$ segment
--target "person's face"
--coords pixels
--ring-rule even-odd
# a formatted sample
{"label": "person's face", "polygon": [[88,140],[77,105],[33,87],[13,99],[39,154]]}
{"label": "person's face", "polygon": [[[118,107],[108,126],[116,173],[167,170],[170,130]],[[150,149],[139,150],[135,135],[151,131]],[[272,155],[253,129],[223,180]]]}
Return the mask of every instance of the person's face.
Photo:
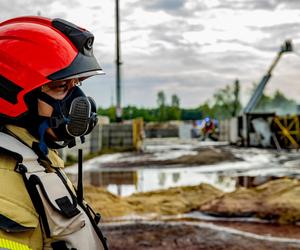
{"label": "person's face", "polygon": [[[41,91],[45,93],[53,98],[57,100],[62,100],[68,93],[72,88],[80,84],[79,80],[77,79],[69,79],[71,80],[59,81],[51,82],[46,84],[41,87]],[[53,107],[41,100],[38,100],[38,113],[40,116],[51,117],[51,116],[53,112]],[[53,139],[57,139],[57,138],[54,132],[51,128],[47,128],[47,132]]]}

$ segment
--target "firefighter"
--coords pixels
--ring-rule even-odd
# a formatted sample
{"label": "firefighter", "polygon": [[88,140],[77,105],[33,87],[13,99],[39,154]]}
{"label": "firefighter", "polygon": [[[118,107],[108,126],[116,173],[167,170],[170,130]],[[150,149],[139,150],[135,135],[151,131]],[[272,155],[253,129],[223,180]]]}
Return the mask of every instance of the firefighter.
{"label": "firefighter", "polygon": [[76,190],[63,172],[64,162],[58,155],[56,149],[75,146],[77,136],[83,141],[85,135],[91,132],[97,122],[96,105],[92,97],[87,97],[80,88],[81,82],[89,77],[103,73],[93,53],[94,36],[88,31],[62,19],[51,19],[40,17],[29,16],[11,19],[0,23],[0,177],[0,249],[60,249],[107,249],[106,241],[98,226],[99,214],[93,212],[86,202],[77,199]]}
{"label": "firefighter", "polygon": [[214,122],[210,117],[206,117],[203,121],[202,126],[201,124],[202,138],[200,139],[204,140],[208,138],[214,141],[218,140],[217,139],[216,134],[216,127]]}

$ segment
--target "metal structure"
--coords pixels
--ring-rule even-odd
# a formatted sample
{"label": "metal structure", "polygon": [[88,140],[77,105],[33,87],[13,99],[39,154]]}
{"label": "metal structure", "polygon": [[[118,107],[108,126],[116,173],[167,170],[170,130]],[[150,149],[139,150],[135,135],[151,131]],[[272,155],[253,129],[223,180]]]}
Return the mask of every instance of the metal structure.
{"label": "metal structure", "polygon": [[122,117],[121,98],[121,71],[120,67],[122,63],[120,57],[120,39],[119,20],[119,0],[116,0],[116,45],[116,102],[117,100],[116,109],[116,120],[117,122],[121,122],[122,121]]}
{"label": "metal structure", "polygon": [[267,83],[271,77],[273,75],[271,75],[274,68],[278,62],[282,55],[284,53],[293,51],[292,44],[290,40],[286,40],[282,46],[281,46],[280,50],[277,55],[275,59],[271,65],[267,72],[263,77],[255,90],[255,91],[251,98],[244,109],[244,113],[248,113],[252,112],[258,103],[261,98],[264,89]]}
{"label": "metal structure", "polygon": [[288,116],[280,117],[276,116],[273,120],[272,126],[272,130],[274,131],[276,137],[281,148],[299,148],[300,138],[300,132],[299,117],[297,116]]}

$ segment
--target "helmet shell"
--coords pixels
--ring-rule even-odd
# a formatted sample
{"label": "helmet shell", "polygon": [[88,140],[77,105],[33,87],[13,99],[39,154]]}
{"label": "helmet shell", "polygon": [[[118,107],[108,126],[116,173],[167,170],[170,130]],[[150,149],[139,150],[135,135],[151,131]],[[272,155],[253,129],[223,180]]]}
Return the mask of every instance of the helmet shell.
{"label": "helmet shell", "polygon": [[21,17],[8,20],[0,23],[0,116],[13,119],[17,118],[26,112],[28,108],[24,100],[25,95],[35,89],[51,81],[84,76],[87,77],[99,73],[101,69],[92,52],[93,35],[87,31],[61,19],[56,19],[52,20],[44,17],[33,17]]}

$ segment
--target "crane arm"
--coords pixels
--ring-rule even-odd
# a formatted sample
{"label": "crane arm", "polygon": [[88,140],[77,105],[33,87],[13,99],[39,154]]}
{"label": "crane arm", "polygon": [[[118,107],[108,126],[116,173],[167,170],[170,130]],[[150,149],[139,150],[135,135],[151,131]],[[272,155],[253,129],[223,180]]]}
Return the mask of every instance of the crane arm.
{"label": "crane arm", "polygon": [[283,53],[292,51],[292,45],[290,40],[287,40],[281,47],[281,48],[272,64],[271,65],[267,72],[263,77],[255,90],[249,101],[244,109],[244,113],[248,113],[252,112],[258,103],[261,98],[266,85],[272,75],[272,71],[278,62]]}

